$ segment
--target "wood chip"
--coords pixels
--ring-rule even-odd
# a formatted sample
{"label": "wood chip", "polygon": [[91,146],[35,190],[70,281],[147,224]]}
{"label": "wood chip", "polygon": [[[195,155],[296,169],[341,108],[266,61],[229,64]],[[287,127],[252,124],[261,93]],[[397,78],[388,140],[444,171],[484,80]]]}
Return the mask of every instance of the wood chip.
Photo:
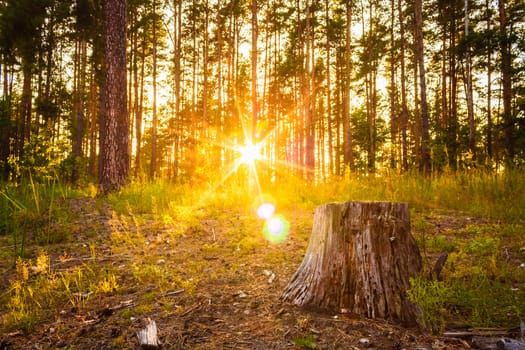
{"label": "wood chip", "polygon": [[147,320],[148,322],[145,328],[137,332],[137,335],[141,349],[159,349],[160,345],[157,334],[157,327],[155,321],[148,318]]}

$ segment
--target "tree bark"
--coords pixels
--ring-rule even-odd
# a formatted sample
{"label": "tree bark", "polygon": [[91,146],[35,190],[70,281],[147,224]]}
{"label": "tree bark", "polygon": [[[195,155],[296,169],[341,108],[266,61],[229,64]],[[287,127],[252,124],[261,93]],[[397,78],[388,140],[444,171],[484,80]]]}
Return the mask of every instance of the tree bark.
{"label": "tree bark", "polygon": [[103,193],[119,189],[126,183],[129,169],[129,125],[127,112],[126,55],[126,0],[104,1],[105,74],[105,80],[103,85],[102,96],[103,107],[100,113],[100,129],[99,182]]}
{"label": "tree bark", "polygon": [[475,130],[474,109],[473,94],[472,71],[472,63],[469,33],[469,15],[468,0],[464,0],[464,26],[466,47],[465,58],[465,72],[466,86],[465,88],[466,92],[467,110],[469,130],[469,150],[471,154],[473,162],[476,158],[476,147]]}
{"label": "tree bark", "polygon": [[[331,63],[330,56],[331,58],[331,44],[330,31],[329,29],[331,25],[330,20],[330,0],[325,0],[325,4],[326,38],[326,107],[327,125],[326,127],[328,135],[328,167],[329,171],[328,174],[331,178],[334,173],[333,166],[333,133],[332,112],[331,81],[331,71],[330,67]],[[318,147],[321,154],[324,155],[324,147],[321,145]],[[324,165],[320,168],[324,170]]]}
{"label": "tree bark", "polygon": [[402,145],[402,167],[404,171],[408,171],[408,142],[407,138],[408,120],[407,92],[406,83],[406,73],[405,50],[406,45],[405,30],[405,19],[403,13],[403,9],[401,0],[398,0],[397,4],[398,8],[400,32],[400,65],[401,75],[400,79],[401,85],[401,123]]}
{"label": "tree bark", "polygon": [[343,112],[344,148],[344,164],[348,167],[350,171],[354,171],[355,169],[352,141],[351,112],[351,92],[352,70],[352,50],[351,46],[352,38],[352,19],[353,13],[352,9],[353,5],[353,0],[347,0],[345,4],[346,12],[346,35],[345,58],[345,76],[344,81],[345,81],[344,104]]}
{"label": "tree bark", "polygon": [[85,131],[84,99],[85,89],[85,82],[87,59],[87,42],[83,38],[79,38],[76,44],[75,63],[75,69],[76,73],[74,79],[75,83],[74,100],[74,113],[72,121],[72,154],[74,158],[74,162],[71,177],[72,183],[76,183],[80,176],[81,164],[80,160],[83,155],[83,151],[82,147]]}
{"label": "tree bark", "polygon": [[[493,160],[492,137],[492,129],[493,127],[491,107],[492,93],[492,53],[490,49],[487,52],[487,82],[486,86],[487,112],[487,129],[486,142],[487,156],[489,160]],[[488,34],[491,32],[491,19],[490,0],[486,0],[486,16],[487,26],[486,30]],[[491,46],[491,36],[487,34],[487,47],[490,48]]]}
{"label": "tree bark", "polygon": [[316,88],[314,79],[315,73],[315,60],[314,25],[313,20],[317,14],[311,12],[315,10],[309,0],[306,1],[305,36],[305,58],[304,67],[305,67],[303,88],[304,114],[304,157],[303,159],[306,172],[306,180],[315,180],[315,110]]}
{"label": "tree bark", "polygon": [[422,0],[418,0],[414,2],[415,32],[415,58],[417,62],[419,75],[420,93],[421,115],[421,165],[420,163],[421,170],[425,175],[429,176],[431,172],[430,138],[429,131],[429,117],[427,105],[426,86],[426,80],[424,58],[423,20],[423,4]]}
{"label": "tree bark", "polygon": [[391,0],[391,19],[389,31],[390,40],[390,44],[389,81],[389,88],[388,88],[390,116],[390,126],[391,144],[390,163],[391,169],[396,169],[398,162],[398,153],[399,145],[398,141],[399,127],[398,94],[397,81],[397,64],[398,66],[397,55],[396,38],[394,29],[395,25],[395,16],[396,12],[395,7],[395,0]]}
{"label": "tree bark", "polygon": [[499,41],[501,61],[501,72],[503,107],[503,125],[505,140],[505,146],[507,153],[507,164],[511,166],[514,164],[515,149],[514,148],[514,122],[512,114],[512,79],[513,75],[512,70],[512,58],[510,38],[509,39],[508,17],[506,5],[508,1],[500,0],[498,2],[499,20]]}
{"label": "tree bark", "polygon": [[410,233],[410,223],[407,203],[373,202],[346,202],[321,205],[316,209],[311,238],[303,261],[283,293],[280,299],[302,307],[332,311],[353,313],[371,318],[381,318],[396,321],[408,326],[416,325],[416,306],[410,303],[406,296],[406,290],[410,287],[409,278],[419,274],[422,264],[419,250],[414,239]]}
{"label": "tree bark", "polygon": [[252,120],[251,131],[249,137],[255,145],[257,141],[257,133],[258,111],[257,71],[258,57],[257,49],[258,31],[258,9],[257,0],[252,0],[251,7],[252,14],[251,23],[252,26],[251,31],[252,44],[251,49],[251,61],[252,67],[251,76],[252,80],[251,84],[252,102]]}
{"label": "tree bark", "polygon": [[32,105],[31,101],[32,97],[32,84],[31,86],[32,75],[31,71],[32,63],[22,63],[23,79],[23,88],[21,97],[19,105],[19,119],[18,124],[17,147],[17,154],[19,157],[23,157],[25,143],[30,139],[30,128]]}
{"label": "tree bark", "polygon": [[156,2],[157,1],[153,0],[152,27],[153,36],[152,37],[152,71],[152,87],[153,91],[152,122],[152,138],[151,142],[152,146],[151,152],[150,175],[150,179],[154,179],[156,175],[157,169],[157,145],[158,127],[157,104],[157,23]]}

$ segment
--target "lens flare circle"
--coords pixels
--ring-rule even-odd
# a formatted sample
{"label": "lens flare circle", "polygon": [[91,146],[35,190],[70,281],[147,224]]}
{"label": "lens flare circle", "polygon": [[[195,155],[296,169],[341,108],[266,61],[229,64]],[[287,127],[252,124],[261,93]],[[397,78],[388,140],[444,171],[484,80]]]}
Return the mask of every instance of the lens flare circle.
{"label": "lens flare circle", "polygon": [[262,203],[257,209],[257,215],[260,219],[269,220],[274,215],[275,211],[275,206],[271,203]]}
{"label": "lens flare circle", "polygon": [[281,215],[276,215],[266,220],[263,230],[264,235],[269,242],[276,243],[280,243],[286,240],[288,236],[290,228],[289,222]]}
{"label": "lens flare circle", "polygon": [[283,223],[279,218],[270,218],[268,222],[268,230],[270,234],[274,235],[278,235],[282,233],[283,231],[284,224]]}

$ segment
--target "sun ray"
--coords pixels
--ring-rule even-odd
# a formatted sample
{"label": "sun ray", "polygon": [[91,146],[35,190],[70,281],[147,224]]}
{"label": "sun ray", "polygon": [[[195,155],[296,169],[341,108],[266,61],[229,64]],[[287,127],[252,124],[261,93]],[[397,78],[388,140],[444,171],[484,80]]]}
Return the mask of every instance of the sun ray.
{"label": "sun ray", "polygon": [[[217,179],[219,181],[210,182],[210,186],[200,201],[203,206],[207,201],[213,198],[228,179],[238,173],[241,167],[246,167],[247,185],[246,191],[253,196],[253,210],[254,214],[265,222],[261,232],[269,242],[280,243],[287,239],[290,228],[289,222],[285,219],[283,215],[276,212],[276,201],[272,198],[264,193],[260,178],[259,171],[261,166],[276,170],[277,168],[294,169],[303,172],[309,171],[303,166],[287,161],[276,159],[271,159],[265,156],[263,152],[268,143],[275,136],[276,128],[268,128],[261,133],[257,132],[256,135],[246,128],[245,120],[241,117],[242,133],[243,139],[233,138],[228,142],[219,142],[213,139],[194,137],[195,141],[200,144],[206,144],[234,152],[235,156],[230,164],[225,164],[225,173]],[[221,140],[226,140],[227,136],[217,138]]]}

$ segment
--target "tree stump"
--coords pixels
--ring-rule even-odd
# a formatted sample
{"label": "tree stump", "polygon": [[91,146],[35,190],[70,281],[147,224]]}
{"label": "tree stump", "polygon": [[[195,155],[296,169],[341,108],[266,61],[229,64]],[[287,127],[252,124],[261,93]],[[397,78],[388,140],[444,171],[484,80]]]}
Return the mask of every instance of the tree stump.
{"label": "tree stump", "polygon": [[352,313],[372,318],[381,318],[395,321],[407,326],[417,325],[417,307],[407,299],[406,290],[410,287],[409,278],[415,276],[420,272],[422,264],[419,249],[410,231],[410,221],[407,203],[374,202],[346,202],[325,204],[316,208],[311,237],[304,259],[281,296],[281,300],[303,307],[331,311]]}

